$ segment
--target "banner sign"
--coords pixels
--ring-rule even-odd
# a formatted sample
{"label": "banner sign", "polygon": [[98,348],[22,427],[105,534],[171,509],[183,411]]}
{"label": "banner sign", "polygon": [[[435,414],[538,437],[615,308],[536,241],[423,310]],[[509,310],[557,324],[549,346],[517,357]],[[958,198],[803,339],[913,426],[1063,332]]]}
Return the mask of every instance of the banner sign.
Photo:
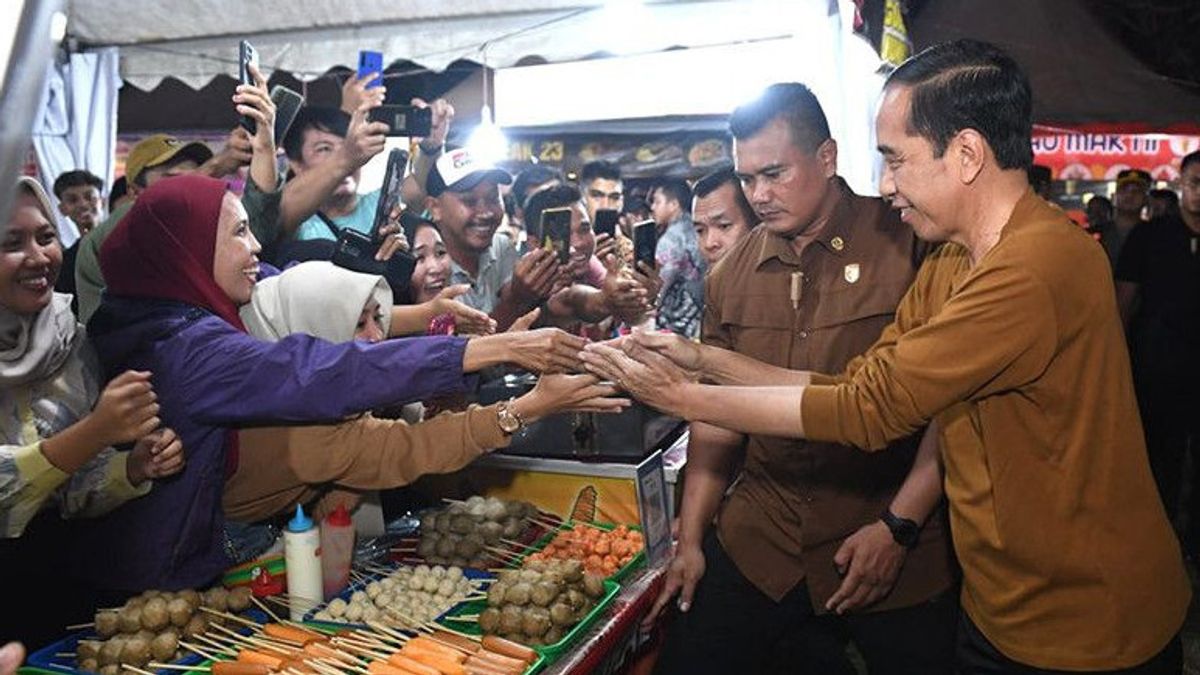
{"label": "banner sign", "polygon": [[1113,181],[1121,170],[1132,168],[1147,170],[1157,180],[1172,182],[1178,179],[1180,162],[1183,156],[1200,149],[1200,136],[1070,133],[1062,134],[1035,135],[1032,141],[1035,164],[1051,167],[1053,180]]}

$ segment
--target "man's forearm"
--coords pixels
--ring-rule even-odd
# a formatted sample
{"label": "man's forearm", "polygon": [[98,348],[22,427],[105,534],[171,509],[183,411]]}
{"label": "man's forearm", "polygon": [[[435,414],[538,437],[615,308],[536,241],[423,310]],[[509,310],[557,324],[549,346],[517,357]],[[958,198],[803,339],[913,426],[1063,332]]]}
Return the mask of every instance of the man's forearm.
{"label": "man's forearm", "polygon": [[924,523],[940,501],[944,493],[939,458],[938,424],[934,421],[928,425],[922,437],[911,469],[890,505],[890,510],[896,515],[913,520],[918,523]]}
{"label": "man's forearm", "polygon": [[353,171],[347,161],[334,158],[297,176],[287,182],[284,186],[280,204],[280,219],[283,236],[289,236],[295,232],[299,225],[314,214],[330,196],[343,179]]}
{"label": "man's forearm", "polygon": [[784,368],[761,362],[751,357],[710,345],[703,345],[701,355],[701,369],[706,379],[721,385],[760,386],[806,386],[812,382],[810,372]]}
{"label": "man's forearm", "polygon": [[685,469],[684,490],[679,513],[679,542],[681,546],[700,546],[705,532],[715,516],[741,456],[744,439],[742,435],[702,423],[692,423],[690,430],[687,465]]}
{"label": "man's forearm", "polygon": [[497,331],[506,331],[516,319],[533,309],[532,305],[527,306],[520,302],[513,291],[511,281],[501,288],[498,301],[490,314],[497,324]]}
{"label": "man's forearm", "polygon": [[667,411],[692,421],[700,421],[744,434],[758,434],[788,438],[804,438],[801,408],[804,386],[723,386],[688,383],[675,387],[668,394]]}
{"label": "man's forearm", "polygon": [[249,177],[261,193],[271,193],[278,189],[278,171],[274,146],[268,148],[254,149],[249,169]]}
{"label": "man's forearm", "polygon": [[506,363],[511,361],[511,352],[512,334],[497,334],[485,336],[475,337],[468,340],[463,359],[463,372],[475,372],[490,367]]}

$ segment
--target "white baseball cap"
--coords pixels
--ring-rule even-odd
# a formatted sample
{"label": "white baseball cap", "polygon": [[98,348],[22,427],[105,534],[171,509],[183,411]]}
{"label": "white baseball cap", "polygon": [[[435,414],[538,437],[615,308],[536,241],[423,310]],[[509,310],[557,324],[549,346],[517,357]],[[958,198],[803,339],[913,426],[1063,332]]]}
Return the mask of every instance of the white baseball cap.
{"label": "white baseball cap", "polygon": [[484,162],[470,153],[466,148],[445,151],[437,160],[427,179],[426,193],[435,198],[446,191],[460,192],[469,191],[485,179],[493,179],[499,184],[511,184],[512,178],[508,172],[492,164]]}

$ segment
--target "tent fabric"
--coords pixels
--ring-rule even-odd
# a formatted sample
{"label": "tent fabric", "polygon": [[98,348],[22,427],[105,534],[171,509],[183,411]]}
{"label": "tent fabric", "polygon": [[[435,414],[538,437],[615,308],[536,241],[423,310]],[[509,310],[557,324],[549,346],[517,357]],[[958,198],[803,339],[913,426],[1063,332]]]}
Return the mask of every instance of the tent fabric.
{"label": "tent fabric", "polygon": [[[49,64],[40,113],[34,127],[32,139],[39,169],[39,178],[49,193],[56,177],[67,170],[86,169],[104,180],[106,185],[112,183],[116,153],[116,116],[120,82],[117,49],[107,48],[86,53],[72,53],[66,62]],[[56,211],[59,221],[59,229],[64,246],[69,246],[80,236],[74,223]]]}
{"label": "tent fabric", "polygon": [[928,0],[908,25],[916,50],[944,41],[965,37],[993,42],[1008,51],[1027,71],[1034,93],[1034,120],[1041,125],[1101,133],[1153,133],[1200,134],[1200,86],[1160,76],[1141,63],[1116,39],[1107,32],[1082,0],[1022,0],[1014,2],[995,2],[988,0]]}
{"label": "tent fabric", "polygon": [[67,32],[83,46],[120,45],[122,79],[145,91],[171,76],[198,89],[216,76],[236,73],[238,41],[244,37],[253,43],[266,70],[283,69],[307,80],[337,65],[355,67],[359,49],[382,51],[387,62],[403,57],[438,72],[457,59],[470,59],[494,67],[507,67],[536,57],[553,63],[611,52],[653,52],[670,48],[725,44],[779,37],[787,34],[772,18],[789,6],[792,0],[666,0],[619,11],[602,0],[463,0],[357,0],[351,3],[332,3],[327,0],[293,0],[287,3],[246,3],[235,0],[175,0],[159,3],[130,0],[75,0],[71,3]]}

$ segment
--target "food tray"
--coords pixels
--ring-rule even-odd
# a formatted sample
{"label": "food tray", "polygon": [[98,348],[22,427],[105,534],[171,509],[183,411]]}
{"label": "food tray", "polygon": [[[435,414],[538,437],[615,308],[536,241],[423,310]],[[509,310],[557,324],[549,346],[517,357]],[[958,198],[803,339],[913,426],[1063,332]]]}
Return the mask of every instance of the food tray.
{"label": "food tray", "polygon": [[[90,673],[90,671],[76,670],[73,657],[59,657],[54,655],[61,653],[75,653],[78,641],[88,639],[100,639],[93,629],[85,629],[70,634],[63,638],[29,654],[26,660],[25,667],[59,675],[66,673]],[[270,617],[260,610],[253,608],[242,611],[239,615],[259,623],[270,622]],[[193,666],[205,662],[205,658],[196,654],[190,653],[177,660],[170,662],[175,665]],[[180,671],[171,669],[160,669],[155,672],[165,675],[179,675]],[[247,626],[228,626],[243,635],[251,632]]]}
{"label": "food tray", "polygon": [[[332,632],[347,628],[361,628],[371,630],[366,624],[323,621],[319,621],[312,618],[316,613],[326,608],[330,601],[324,602],[305,613],[302,622],[313,627],[322,628]],[[365,579],[352,583],[335,596],[348,602],[354,592],[365,589],[368,584],[384,577],[382,573],[364,574]],[[474,580],[478,579],[491,580],[496,577],[492,574],[471,568],[462,568],[464,577]],[[443,613],[442,616],[454,611],[460,606],[468,603],[460,602]]]}
{"label": "food tray", "polygon": [[[552,540],[560,532],[572,529],[575,522],[564,522],[560,527],[544,535],[531,545],[529,549],[508,567],[521,567],[527,555],[543,550]],[[620,568],[607,579],[617,582],[622,582],[635,569],[642,565],[646,559],[645,545],[643,541],[643,548],[630,561]],[[616,528],[617,524],[590,522],[586,524],[606,531],[610,531]],[[641,532],[640,526],[627,526],[628,529]]]}
{"label": "food tray", "polygon": [[[594,607],[559,641],[550,645],[533,647],[533,649],[544,657],[546,665],[552,663],[585,632],[610,605],[620,590],[620,584],[611,580],[604,580],[605,592]],[[456,621],[454,617],[460,615],[476,615],[487,608],[486,600],[477,600],[462,604],[439,618],[438,622],[456,631],[477,636],[482,634],[476,621]]]}

